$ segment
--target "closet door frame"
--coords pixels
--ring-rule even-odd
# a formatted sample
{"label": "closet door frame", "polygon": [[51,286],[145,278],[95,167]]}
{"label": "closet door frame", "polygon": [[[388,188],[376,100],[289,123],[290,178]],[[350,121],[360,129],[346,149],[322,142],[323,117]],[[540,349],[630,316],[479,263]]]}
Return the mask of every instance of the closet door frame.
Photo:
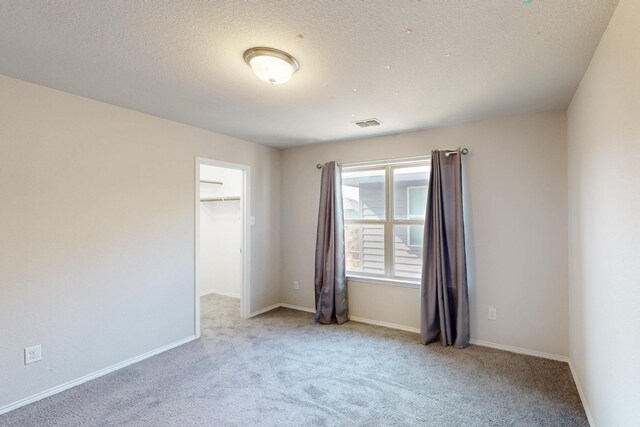
{"label": "closet door frame", "polygon": [[242,285],[240,291],[240,314],[241,318],[246,319],[250,317],[250,273],[251,267],[250,252],[250,243],[251,223],[249,214],[250,210],[250,166],[241,164],[232,163],[211,159],[195,157],[195,224],[194,235],[195,239],[194,264],[194,275],[195,281],[194,285],[195,303],[194,333],[196,338],[200,338],[201,331],[200,322],[200,214],[200,169],[201,165],[215,166],[239,170],[243,172],[243,181],[241,199],[242,223],[243,234],[242,239],[242,254],[243,258],[242,265]]}

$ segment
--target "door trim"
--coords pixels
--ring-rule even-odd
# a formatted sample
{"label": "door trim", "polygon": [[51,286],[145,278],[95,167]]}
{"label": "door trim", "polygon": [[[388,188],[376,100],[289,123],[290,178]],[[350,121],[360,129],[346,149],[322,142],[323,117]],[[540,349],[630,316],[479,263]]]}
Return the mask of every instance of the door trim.
{"label": "door trim", "polygon": [[195,213],[195,223],[194,234],[195,238],[194,259],[194,289],[195,299],[194,334],[197,339],[201,335],[200,324],[200,238],[199,234],[200,226],[200,166],[203,165],[215,166],[240,170],[243,172],[243,194],[241,195],[243,231],[243,244],[242,253],[243,257],[242,268],[243,272],[242,285],[240,291],[240,317],[246,320],[250,314],[250,281],[251,260],[250,257],[251,250],[250,245],[251,226],[250,215],[250,166],[241,164],[232,163],[211,159],[195,157],[195,197],[194,201]]}

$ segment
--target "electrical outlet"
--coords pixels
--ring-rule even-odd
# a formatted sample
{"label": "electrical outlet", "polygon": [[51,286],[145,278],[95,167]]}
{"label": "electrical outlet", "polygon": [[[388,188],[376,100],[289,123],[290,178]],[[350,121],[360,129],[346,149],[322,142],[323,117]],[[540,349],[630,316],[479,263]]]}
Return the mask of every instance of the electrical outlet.
{"label": "electrical outlet", "polygon": [[298,282],[297,280],[293,282],[293,289],[295,290],[299,290],[299,280]]}
{"label": "electrical outlet", "polygon": [[24,356],[25,362],[24,360],[25,365],[39,361],[42,359],[42,348],[40,344],[34,346],[28,347],[24,349]]}
{"label": "electrical outlet", "polygon": [[494,308],[490,307],[488,310],[488,316],[489,320],[497,320],[497,312],[496,308]]}

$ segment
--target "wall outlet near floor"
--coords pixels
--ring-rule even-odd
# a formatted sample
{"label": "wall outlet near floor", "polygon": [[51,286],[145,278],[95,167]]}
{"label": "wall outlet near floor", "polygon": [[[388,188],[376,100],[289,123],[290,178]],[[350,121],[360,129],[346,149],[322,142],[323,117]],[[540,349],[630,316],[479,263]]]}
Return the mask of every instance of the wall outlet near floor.
{"label": "wall outlet near floor", "polygon": [[42,348],[40,344],[34,346],[28,347],[24,349],[24,361],[25,365],[39,361],[42,359]]}
{"label": "wall outlet near floor", "polygon": [[497,320],[497,312],[496,308],[494,308],[490,307],[489,309],[488,307],[488,316],[489,320]]}
{"label": "wall outlet near floor", "polygon": [[299,280],[298,282],[297,280],[293,282],[293,289],[295,290],[299,290]]}

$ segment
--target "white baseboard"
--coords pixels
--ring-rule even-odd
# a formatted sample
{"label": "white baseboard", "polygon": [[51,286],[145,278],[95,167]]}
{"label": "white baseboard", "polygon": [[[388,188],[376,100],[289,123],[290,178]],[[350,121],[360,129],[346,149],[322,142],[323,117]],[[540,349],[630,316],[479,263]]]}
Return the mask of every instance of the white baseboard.
{"label": "white baseboard", "polygon": [[278,308],[280,307],[280,304],[279,303],[256,311],[251,313],[249,316],[249,318],[259,315]]}
{"label": "white baseboard", "polygon": [[279,307],[287,308],[300,311],[316,314],[316,310],[315,309],[306,307],[289,304],[285,303],[281,303]]}
{"label": "white baseboard", "polygon": [[[4,406],[0,407],[0,415],[61,392],[91,380],[105,375],[192,341],[197,337],[191,336],[178,341],[102,369],[28,397],[22,399]],[[569,357],[488,342],[471,338],[470,344],[492,348],[525,355],[535,356],[562,362],[568,363],[573,378],[575,383],[589,423],[592,427],[596,427],[579,379]],[[350,320],[357,322],[411,332],[420,333],[420,329],[412,327],[358,317],[350,315]],[[250,318],[281,307],[315,314],[315,309],[284,303],[279,303],[251,313]],[[210,292],[202,295],[205,295],[218,292]]]}
{"label": "white baseboard", "polygon": [[532,350],[516,347],[500,344],[479,340],[475,339],[471,339],[470,344],[502,350],[510,352],[515,353],[538,357],[568,363],[569,361],[568,357]]}
{"label": "white baseboard", "polygon": [[[596,427],[584,393],[571,361],[568,357],[516,347],[493,343],[481,340],[471,339],[470,344],[492,348],[515,353],[533,356],[568,363],[571,373],[575,383],[590,426]],[[420,333],[420,329],[416,328],[363,318],[350,316],[350,320],[400,330],[411,332]],[[295,305],[289,308],[295,308]]]}
{"label": "white baseboard", "polygon": [[[471,339],[470,344],[492,348],[510,352],[543,358],[561,362],[568,363],[589,423],[592,427],[596,427],[579,380],[574,369],[570,359],[564,356],[500,344],[475,339]],[[409,332],[420,333],[420,329],[418,328],[401,325],[354,316],[350,316],[350,320],[357,322],[390,328]],[[256,312],[252,314],[252,317],[277,308],[282,307],[310,313],[315,313],[315,309],[284,303],[279,303]]]}
{"label": "white baseboard", "polygon": [[[568,363],[569,359],[568,357],[532,350],[516,347],[488,342],[483,340],[471,339],[469,343],[476,345],[487,347],[515,353],[533,356]],[[420,329],[413,327],[375,320],[354,316],[350,316],[350,320],[357,322],[390,328],[420,334]],[[306,312],[315,313],[314,309],[294,305],[285,303],[280,303],[261,311],[257,314],[271,310],[278,307],[283,307]]]}
{"label": "white baseboard", "polygon": [[[420,333],[420,329],[386,322],[374,320],[353,316],[349,316],[349,319],[353,321],[363,323],[395,329],[409,332]],[[284,303],[280,303],[279,306],[285,308],[306,312],[312,313],[316,313],[316,309],[300,306]]]}
{"label": "white baseboard", "polygon": [[191,336],[143,354],[126,360],[94,372],[33,395],[22,399],[4,406],[0,408],[0,415],[26,405],[56,394],[94,379],[105,375],[146,359],[179,346],[194,340],[196,336]]}
{"label": "white baseboard", "polygon": [[[356,322],[364,323],[379,326],[405,331],[419,333],[420,331],[419,329],[391,323],[379,321],[358,317],[353,316],[349,316],[349,319]],[[279,306],[285,308],[316,314],[316,309],[284,303],[280,303]]]}
{"label": "white baseboard", "polygon": [[586,399],[586,396],[583,391],[579,378],[576,373],[574,366],[569,358],[568,364],[577,389],[584,409],[590,426],[595,427],[595,423],[592,416],[588,403]]}
{"label": "white baseboard", "polygon": [[215,294],[230,297],[239,299],[240,298],[240,294],[233,293],[214,290],[209,290],[211,291],[201,292],[200,295],[201,297],[206,295]]}
{"label": "white baseboard", "polygon": [[270,311],[281,307],[301,311],[312,313],[315,313],[315,310],[310,308],[284,303],[278,303],[273,305],[257,311],[251,313],[249,317],[253,317]]}
{"label": "white baseboard", "polygon": [[418,328],[395,324],[387,322],[374,320],[353,316],[349,316],[352,321],[369,324],[399,330],[416,333],[420,334],[420,329]]}

